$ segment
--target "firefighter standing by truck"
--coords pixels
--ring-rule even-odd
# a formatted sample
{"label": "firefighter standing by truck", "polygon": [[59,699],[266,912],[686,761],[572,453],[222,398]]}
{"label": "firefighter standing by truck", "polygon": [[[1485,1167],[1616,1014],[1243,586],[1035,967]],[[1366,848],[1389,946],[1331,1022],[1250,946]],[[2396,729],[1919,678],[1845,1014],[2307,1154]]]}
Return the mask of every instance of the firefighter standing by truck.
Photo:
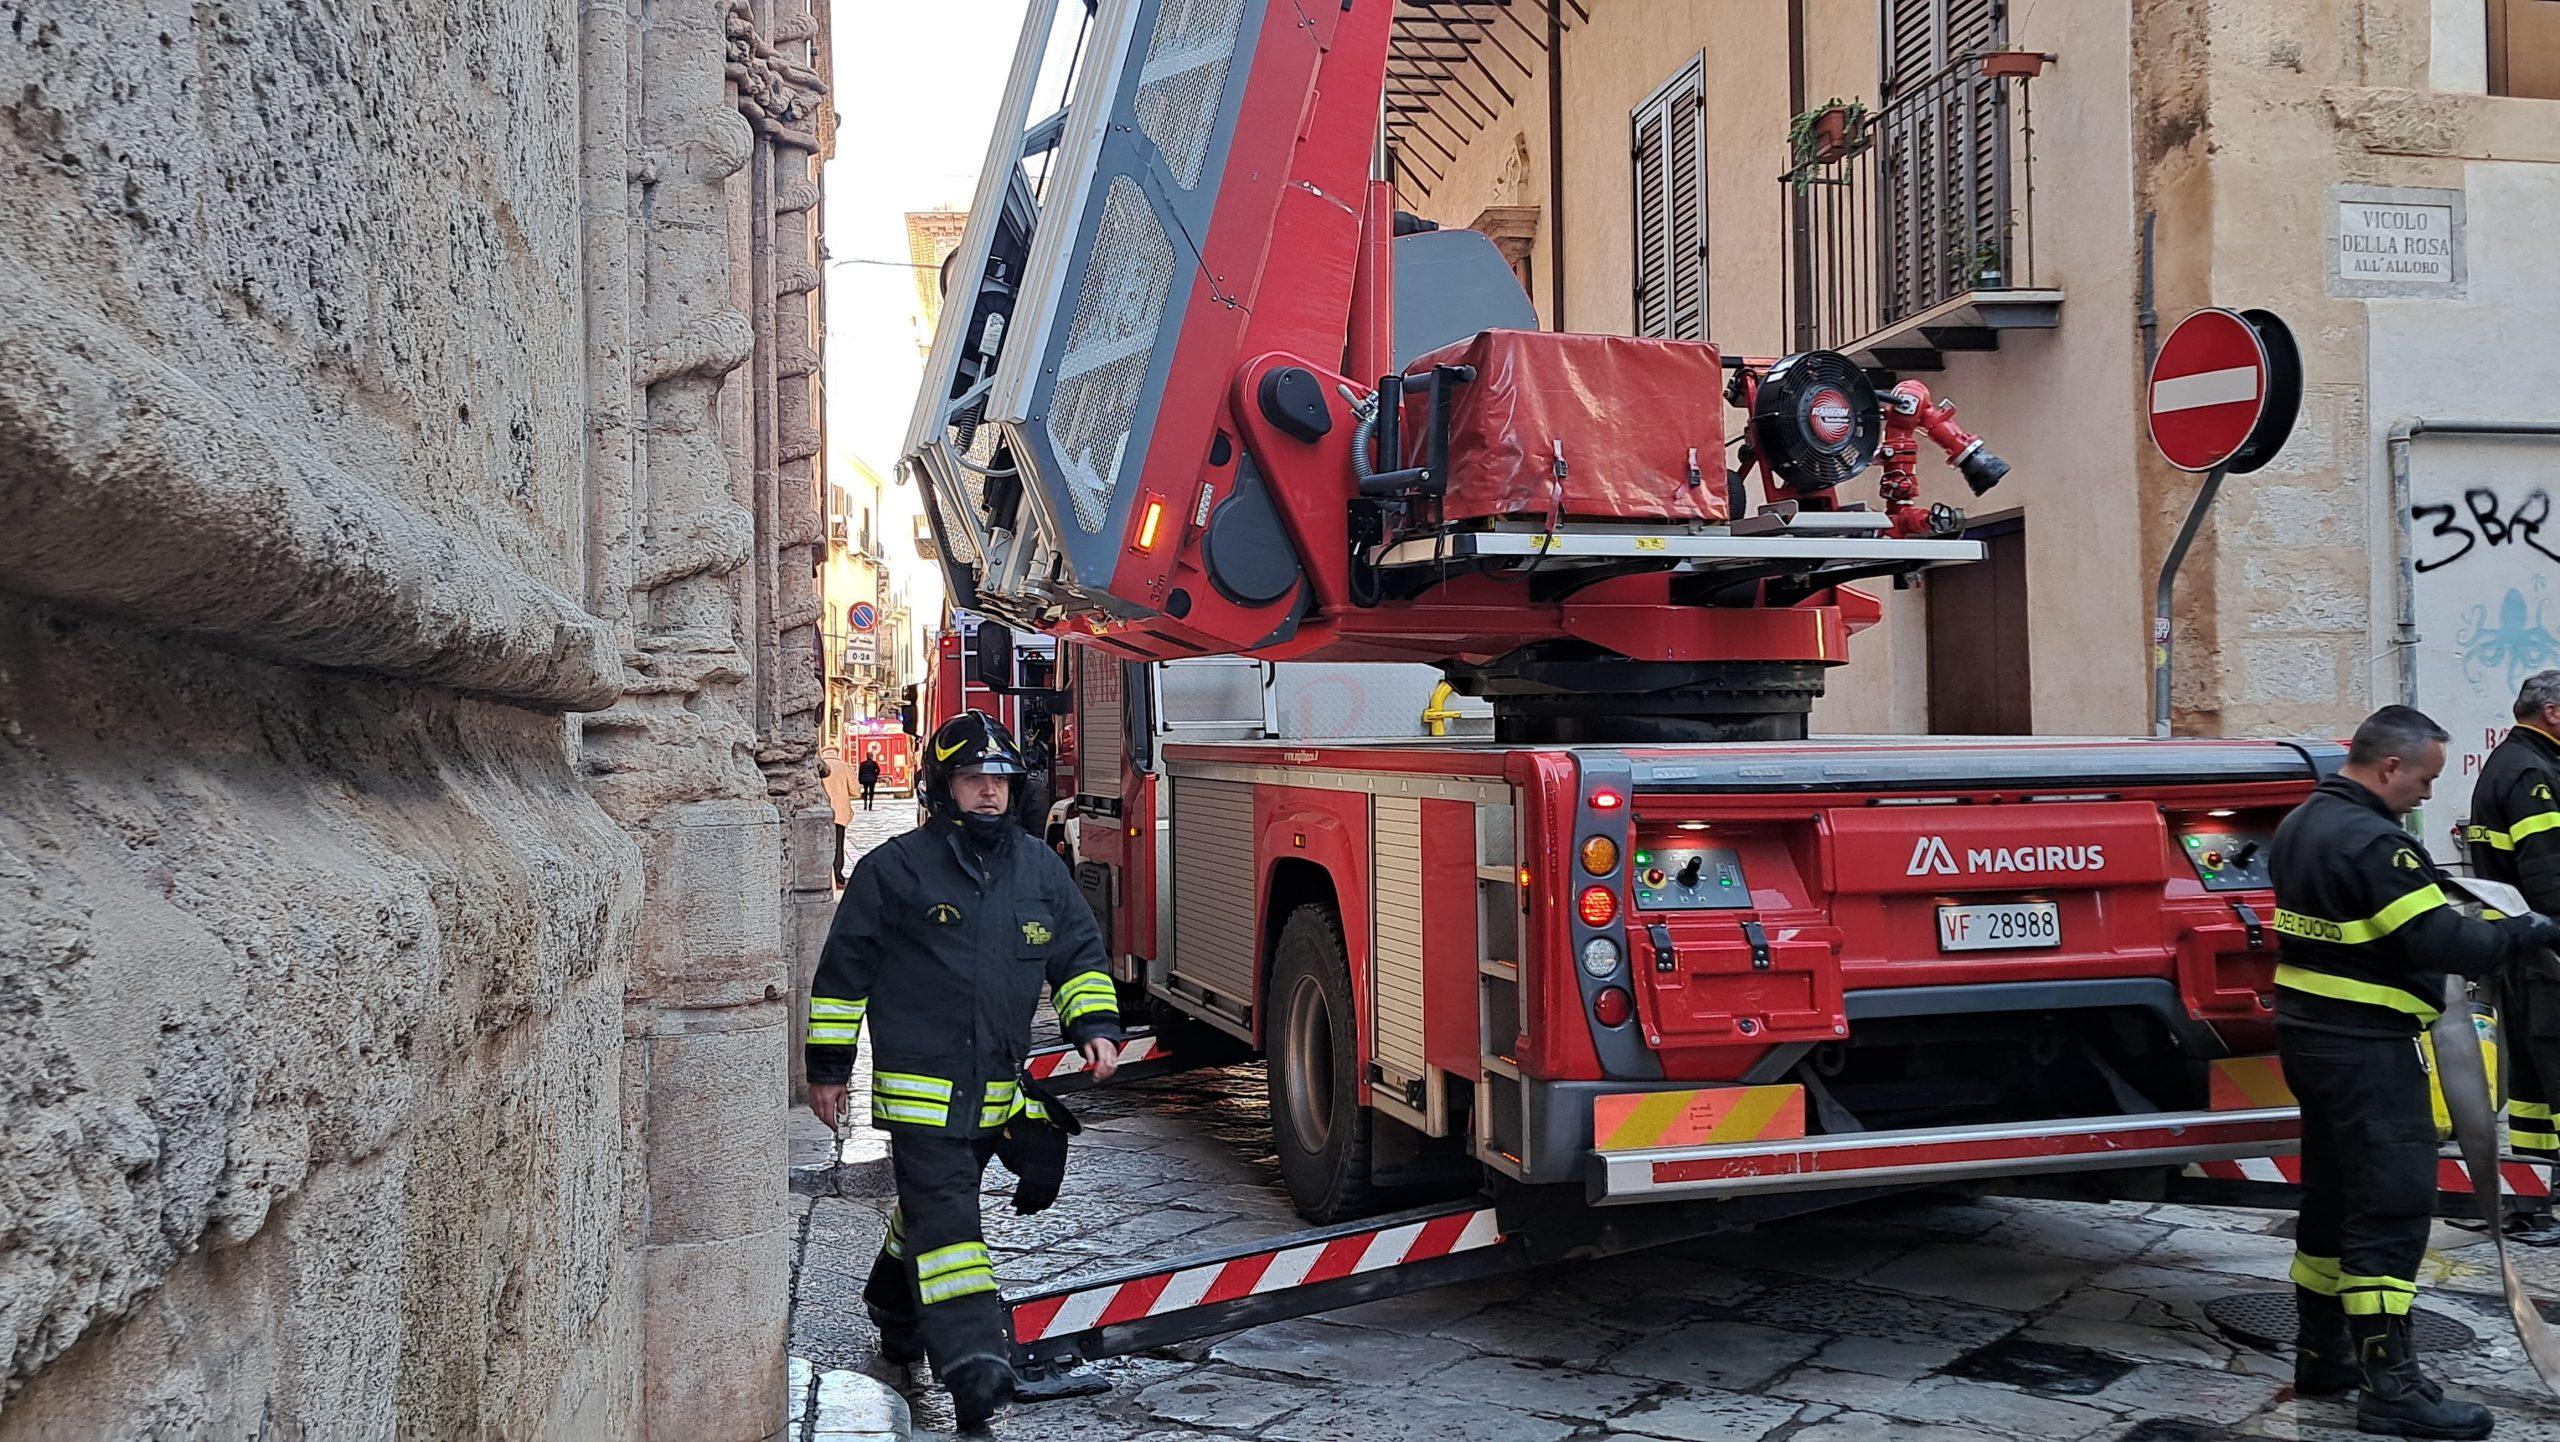
{"label": "firefighter standing by truck", "polygon": [[807,1046],[810,1105],[831,1127],[838,1125],[859,1035],[869,1022],[874,1059],[872,1125],[889,1132],[898,1203],[864,1295],[887,1361],[904,1364],[928,1355],[964,1427],[983,1423],[1014,1391],[1002,1306],[977,1207],[985,1161],[1004,1152],[1008,1139],[1046,1126],[1048,1111],[1021,1075],[1039,990],[1045,982],[1067,1039],[1084,1050],[1096,1082],[1114,1074],[1120,1035],[1116,997],[1096,923],[1061,860],[1016,827],[1010,802],[1027,769],[1010,734],[983,713],[970,710],[936,730],[922,766],[927,822],[871,851],[856,865],[830,929],[813,988]]}
{"label": "firefighter standing by truck", "polygon": [[2269,853],[2282,953],[2275,973],[2277,1030],[2284,1074],[2301,1107],[2303,1192],[2292,1275],[2299,1309],[2295,1390],[2304,1395],[2333,1395],[2361,1385],[2357,1425],[2366,1432],[2433,1438],[2485,1438],[2493,1423],[2485,1406],[2448,1399],[2414,1359],[2408,1315],[2427,1238],[2437,1169],[2437,1139],[2418,1034],[2440,1013],[2447,972],[2475,978],[2507,974],[2560,935],[2560,927],[2540,916],[2476,921],[2454,910],[2439,874],[2403,828],[2403,817],[2428,797],[2444,763],[2446,732],[2413,708],[2391,705],[2368,717],[2351,740],[2347,762],[2282,823]]}
{"label": "firefighter standing by truck", "polygon": [[[2560,670],[2544,670],[2524,680],[2513,707],[2514,727],[2489,755],[2475,785],[2465,838],[2472,866],[2481,877],[2514,886],[2538,914],[2560,915],[2560,784]],[[2560,978],[2537,968],[2500,978],[2501,1031],[2509,1059],[2509,1140],[2515,1150],[2560,1167],[2560,1130],[2555,1130],[2554,1105],[2560,1102]],[[2546,1208],[2509,1220],[2519,1240],[2536,1245],[2560,1244],[2560,1231]]]}

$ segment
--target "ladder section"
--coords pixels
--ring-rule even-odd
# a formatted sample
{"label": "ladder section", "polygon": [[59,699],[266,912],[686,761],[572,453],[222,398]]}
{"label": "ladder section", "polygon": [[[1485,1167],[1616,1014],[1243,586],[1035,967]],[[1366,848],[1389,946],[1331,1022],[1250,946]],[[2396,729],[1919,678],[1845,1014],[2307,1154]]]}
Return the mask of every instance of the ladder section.
{"label": "ladder section", "polygon": [[1518,856],[1515,807],[1510,804],[1484,804],[1476,810],[1477,995],[1480,1067],[1472,1118],[1474,1151],[1481,1162],[1516,1179],[1527,1170],[1528,1089],[1514,1059],[1521,1029],[1521,963],[1525,900]]}

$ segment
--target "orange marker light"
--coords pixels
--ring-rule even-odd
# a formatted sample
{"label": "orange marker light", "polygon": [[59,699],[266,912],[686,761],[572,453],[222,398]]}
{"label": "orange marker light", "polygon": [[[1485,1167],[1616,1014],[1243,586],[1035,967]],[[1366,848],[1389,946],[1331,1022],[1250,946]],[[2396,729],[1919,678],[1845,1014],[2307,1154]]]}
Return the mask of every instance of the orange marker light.
{"label": "orange marker light", "polygon": [[1153,549],[1158,538],[1165,504],[1159,499],[1150,497],[1145,505],[1137,538],[1137,546],[1144,551]]}
{"label": "orange marker light", "polygon": [[1578,913],[1585,924],[1594,927],[1605,927],[1615,920],[1617,912],[1617,899],[1613,891],[1605,887],[1594,886],[1584,889],[1578,900]]}
{"label": "orange marker light", "polygon": [[1618,848],[1613,839],[1605,836],[1595,836],[1585,839],[1580,848],[1580,862],[1587,873],[1596,876],[1608,875],[1615,867],[1618,859]]}

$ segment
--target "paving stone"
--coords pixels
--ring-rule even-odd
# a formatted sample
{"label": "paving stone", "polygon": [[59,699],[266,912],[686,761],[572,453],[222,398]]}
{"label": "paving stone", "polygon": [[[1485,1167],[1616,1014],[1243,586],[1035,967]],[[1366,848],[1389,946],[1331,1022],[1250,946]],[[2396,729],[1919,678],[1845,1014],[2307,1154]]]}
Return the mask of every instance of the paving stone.
{"label": "paving stone", "polygon": [[1896,1226],[1961,1236],[1976,1236],[2001,1224],[2021,1209],[2015,1201],[1987,1202],[1942,1198],[1881,1201],[1836,1216],[1870,1217]]}
{"label": "paving stone", "polygon": [[[2148,1362],[2180,1363],[2219,1370],[2228,1364],[2236,1349],[2218,1338],[2170,1321],[2146,1323],[2122,1320],[2103,1320],[2065,1315],[2048,1315],[2030,1323],[2023,1335],[2039,1341],[2090,1348]],[[2143,1306],[2140,1299],[2127,1299]]]}
{"label": "paving stone", "polygon": [[1147,1387],[1136,1399],[1139,1409],[1148,1417],[1162,1421],[1247,1430],[1260,1429],[1306,1405],[1325,1401],[1330,1394],[1301,1384],[1248,1376],[1228,1369],[1209,1367]]}
{"label": "paving stone", "polygon": [[2272,1378],[2167,1364],[2144,1364],[2089,1398],[2095,1404],[2119,1409],[2138,1417],[2162,1416],[2193,1419],[2218,1424],[2235,1424],[2258,1413],[2284,1393],[2287,1384]]}
{"label": "paving stone", "polygon": [[1607,1364],[1611,1370],[1699,1387],[1733,1390],[1756,1390],[1819,1350],[1826,1340],[1820,1335],[1719,1318],[1699,1321],[1644,1340],[1613,1356]]}
{"label": "paving stone", "polygon": [[1431,1374],[1418,1384],[1425,1390],[1503,1410],[1543,1414],[1589,1421],[1607,1417],[1662,1389],[1655,1379],[1552,1367],[1505,1357],[1482,1357]]}
{"label": "paving stone", "polygon": [[1671,1252],[1743,1272],[1775,1272],[1850,1281],[1941,1238],[1936,1234],[1867,1220],[1839,1221],[1827,1216],[1774,1225],[1764,1232],[1725,1234],[1673,1247]]}
{"label": "paving stone", "polygon": [[1369,1387],[1411,1384],[1474,1357],[1470,1349],[1456,1342],[1430,1337],[1393,1336],[1374,1329],[1333,1325],[1324,1321],[1298,1320],[1270,1324],[1242,1332],[1215,1345],[1209,1354],[1213,1360],[1248,1370],[1284,1373],[1330,1382]]}
{"label": "paving stone", "polygon": [[1425,1329],[1433,1336],[1447,1338],[1484,1354],[1591,1369],[1637,1340],[1638,1334],[1597,1325],[1564,1326],[1554,1316],[1521,1306],[1505,1305],[1479,1309],[1466,1315],[1434,1324]]}
{"label": "paving stone", "polygon": [[2049,1305],[2088,1276],[2087,1266],[2044,1255],[1975,1244],[1944,1243],[1923,1248],[1878,1270],[1867,1279],[1868,1285],[1931,1297],[1949,1298],[2000,1310],[2023,1312]]}
{"label": "paving stone", "polygon": [[1911,1420],[1952,1425],[1968,1423],[2036,1441],[2087,1437],[2120,1424],[2119,1414],[2093,1406],[1944,1378],[1933,1378],[1912,1384],[1900,1402],[1890,1410]]}
{"label": "paving stone", "polygon": [[1907,1421],[1974,1428],[1974,1436],[2003,1435],[2035,1440],[2086,1438],[2120,1419],[2113,1412],[1991,1385],[1941,1377],[1906,1382],[1805,1368],[1790,1374],[1769,1388],[1772,1393],[1900,1418]]}
{"label": "paving stone", "polygon": [[1918,1298],[1865,1285],[1808,1278],[1769,1288],[1743,1300],[1734,1310],[1745,1318],[1764,1324],[1823,1334],[1879,1337],[1891,1340],[1925,1337],[1977,1347],[2017,1329],[2019,1317],[1932,1298]]}
{"label": "paving stone", "polygon": [[2199,1228],[2179,1228],[2159,1240],[2142,1254],[2142,1262],[2157,1267],[2183,1268],[2267,1278],[2282,1278],[2296,1250],[2292,1239],[2264,1234]]}
{"label": "paving stone", "polygon": [[910,1407],[901,1395],[873,1377],[857,1371],[831,1370],[818,1376],[813,1431],[821,1435],[832,1432],[864,1432],[902,1434],[912,1426]]}
{"label": "paving stone", "polygon": [[1250,1435],[1273,1442],[1560,1442],[1581,1429],[1579,1423],[1510,1410],[1478,1400],[1459,1400],[1426,1392],[1403,1390],[1328,1400],[1305,1409],[1276,1424],[1250,1431]]}
{"label": "paving stone", "polygon": [[1880,1378],[1913,1380],[1936,1373],[1972,1348],[1935,1339],[1903,1341],[1864,1337],[1844,1337],[1829,1342],[1809,1360],[1812,1366],[1826,1370],[1853,1372]]}
{"label": "paving stone", "polygon": [[1844,1412],[1790,1434],[1789,1442],[1981,1442],[1982,1432],[1970,1427],[1951,1427],[1912,1422],[1860,1412]]}
{"label": "paving stone", "polygon": [[1977,1237],[1978,1245],[2020,1250],[2073,1261],[2118,1264],[2170,1239],[2174,1229],[2117,1215],[2092,1206],[2079,1214],[2021,1213]]}
{"label": "paving stone", "polygon": [[1756,1442],[1808,1415],[1826,1413],[1829,1409],[1795,1401],[1709,1390],[1680,1389],[1647,1401],[1609,1420],[1612,1435],[1670,1439],[1674,1442]]}
{"label": "paving stone", "polygon": [[1621,1328],[1644,1331],[1666,1328],[1686,1320],[1700,1305],[1696,1300],[1657,1288],[1641,1272],[1593,1268],[1579,1276],[1570,1268],[1552,1268],[1541,1274],[1544,1286],[1523,1298],[1523,1305],[1553,1315],[1569,1323],[1592,1317],[1605,1317]]}

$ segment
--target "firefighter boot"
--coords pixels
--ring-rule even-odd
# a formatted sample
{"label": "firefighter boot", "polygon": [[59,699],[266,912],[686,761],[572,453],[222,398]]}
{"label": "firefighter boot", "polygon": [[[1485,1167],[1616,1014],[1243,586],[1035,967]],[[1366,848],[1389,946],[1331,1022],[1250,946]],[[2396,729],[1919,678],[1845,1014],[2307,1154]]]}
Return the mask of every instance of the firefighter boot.
{"label": "firefighter boot", "polygon": [[998,1358],[980,1356],[971,1358],[955,1367],[945,1381],[954,1399],[955,1421],[961,1430],[983,1427],[1002,1405],[1012,1400],[1015,1392],[1015,1377],[1009,1364]]}
{"label": "firefighter boot", "polygon": [[2349,1333],[2343,1308],[2337,1298],[2296,1285],[2297,1325],[2294,1389],[2297,1396],[2326,1397],[2354,1390],[2361,1378],[2355,1343]]}
{"label": "firefighter boot", "polygon": [[2436,1439],[2477,1439],[2489,1437],[2494,1422],[2486,1406],[2446,1398],[2440,1385],[2425,1375],[2415,1358],[2409,1317],[2402,1315],[2357,1318],[2353,1324],[2363,1379],[2357,1414],[2358,1429],[2364,1433]]}

